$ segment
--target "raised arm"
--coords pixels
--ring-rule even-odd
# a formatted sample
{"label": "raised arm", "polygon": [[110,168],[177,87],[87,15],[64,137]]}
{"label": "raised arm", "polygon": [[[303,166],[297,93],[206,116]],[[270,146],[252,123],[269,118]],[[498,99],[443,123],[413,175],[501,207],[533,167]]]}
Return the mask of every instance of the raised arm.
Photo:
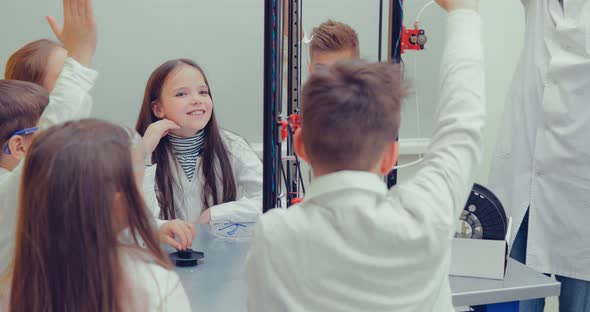
{"label": "raised arm", "polygon": [[90,68],[96,48],[97,38],[97,28],[93,13],[92,0],[63,0],[64,18],[64,24],[63,29],[58,27],[53,18],[49,18],[52,28],[68,52],[68,57],[51,93],[49,104],[42,115],[39,125],[41,129],[70,120],[88,117],[91,109],[92,101],[88,92],[93,86],[98,74]]}
{"label": "raised arm", "polygon": [[440,97],[435,117],[436,126],[431,143],[425,155],[422,169],[418,172],[414,181],[405,186],[406,190],[399,192],[408,196],[419,194],[428,194],[422,198],[425,202],[407,207],[415,213],[422,208],[428,210],[415,214],[435,223],[453,224],[461,211],[474,182],[475,175],[482,155],[482,131],[485,119],[484,61],[481,37],[481,21],[477,9],[478,0],[436,0],[442,7],[449,11],[447,40],[441,63],[441,74]]}

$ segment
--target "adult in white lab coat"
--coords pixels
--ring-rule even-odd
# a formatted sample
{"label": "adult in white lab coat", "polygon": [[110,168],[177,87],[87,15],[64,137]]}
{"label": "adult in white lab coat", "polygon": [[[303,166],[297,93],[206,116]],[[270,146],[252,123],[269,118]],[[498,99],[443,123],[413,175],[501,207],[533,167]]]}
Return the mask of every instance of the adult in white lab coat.
{"label": "adult in white lab coat", "polygon": [[[513,244],[511,256],[538,271],[555,275],[562,284],[560,300],[560,311],[590,311],[590,179],[590,142],[587,137],[590,132],[590,70],[590,0],[522,0],[526,15],[526,27],[524,49],[510,90],[490,175],[489,186],[509,210],[515,225],[512,229]],[[544,299],[521,302],[521,311],[543,311]]]}

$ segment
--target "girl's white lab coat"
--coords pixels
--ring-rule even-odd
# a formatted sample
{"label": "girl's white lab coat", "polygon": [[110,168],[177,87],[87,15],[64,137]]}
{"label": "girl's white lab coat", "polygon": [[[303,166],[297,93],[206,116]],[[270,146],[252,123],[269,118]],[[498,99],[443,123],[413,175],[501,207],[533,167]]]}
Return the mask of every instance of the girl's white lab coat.
{"label": "girl's white lab coat", "polygon": [[[155,311],[162,312],[166,311],[175,312],[180,312],[191,311],[190,303],[179,277],[177,273],[162,267],[132,248],[120,248],[120,255],[121,263],[124,274],[122,282],[125,295],[125,307],[130,311]],[[0,312],[9,311],[10,290],[7,286],[8,290],[4,293],[0,292]]]}
{"label": "girl's white lab coat", "polygon": [[[71,58],[67,58],[62,71],[50,96],[49,103],[42,115],[39,124],[40,130],[63,122],[88,117],[92,104],[92,100],[88,93],[94,84],[98,73],[93,70],[83,66]],[[21,177],[23,161],[11,172],[0,174],[0,274],[5,270],[13,257],[14,247],[16,236],[15,232],[18,214],[18,198],[20,190]]]}
{"label": "girl's white lab coat", "polygon": [[524,49],[513,80],[499,135],[488,185],[498,196],[514,219],[512,234],[514,238],[527,208],[530,204],[528,242],[526,261],[529,266],[539,271],[590,281],[590,57],[590,0],[565,0],[563,8],[557,0],[523,0],[526,14],[526,28]]}
{"label": "girl's white lab coat", "polygon": [[[211,223],[232,222],[255,222],[262,213],[262,164],[260,160],[243,138],[227,131],[221,131],[221,137],[227,148],[229,159],[231,163],[237,191],[236,201],[225,203],[211,207]],[[177,218],[191,222],[197,220],[203,210],[202,197],[202,191],[204,180],[200,168],[201,156],[197,160],[197,172],[193,180],[189,181],[182,169],[170,170],[177,184],[174,190],[175,210]],[[159,216],[160,209],[157,203],[155,175],[157,165],[155,164],[146,169],[143,188],[148,206],[156,217]],[[179,168],[181,167],[174,158],[173,163]],[[161,226],[162,220],[156,221]]]}

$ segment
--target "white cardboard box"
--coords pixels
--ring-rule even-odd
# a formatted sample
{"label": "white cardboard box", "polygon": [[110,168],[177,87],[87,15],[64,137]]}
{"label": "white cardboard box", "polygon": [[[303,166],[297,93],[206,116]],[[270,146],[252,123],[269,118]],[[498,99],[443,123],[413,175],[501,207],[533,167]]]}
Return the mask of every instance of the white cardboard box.
{"label": "white cardboard box", "polygon": [[484,278],[504,280],[506,260],[508,256],[512,219],[509,217],[507,235],[505,241],[494,240],[454,238],[452,242],[451,261],[450,275],[458,276]]}

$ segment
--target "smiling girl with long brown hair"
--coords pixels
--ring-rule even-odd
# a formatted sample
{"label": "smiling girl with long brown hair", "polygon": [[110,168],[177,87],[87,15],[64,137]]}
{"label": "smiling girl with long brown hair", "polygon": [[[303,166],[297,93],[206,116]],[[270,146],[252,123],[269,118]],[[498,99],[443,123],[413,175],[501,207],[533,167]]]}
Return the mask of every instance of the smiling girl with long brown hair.
{"label": "smiling girl with long brown hair", "polygon": [[154,152],[147,160],[148,164],[156,164],[146,170],[146,193],[156,191],[157,197],[155,212],[162,220],[180,219],[192,222],[205,223],[214,222],[254,222],[262,213],[262,164],[245,140],[239,136],[219,128],[214,112],[213,99],[208,81],[201,67],[189,59],[178,59],[166,62],[157,68],[151,75],[147,84],[141,109],[135,129],[142,135],[149,152]]}

